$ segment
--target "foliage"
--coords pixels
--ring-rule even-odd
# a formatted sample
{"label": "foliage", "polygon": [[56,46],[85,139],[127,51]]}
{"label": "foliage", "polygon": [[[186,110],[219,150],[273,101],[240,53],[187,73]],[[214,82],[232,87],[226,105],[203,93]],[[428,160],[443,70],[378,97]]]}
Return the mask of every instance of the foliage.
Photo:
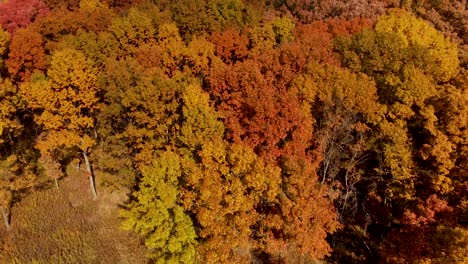
{"label": "foliage", "polygon": [[154,75],[147,74],[134,58],[118,62],[114,61],[109,63],[102,90],[106,91],[104,99],[107,105],[100,114],[106,117],[107,123],[103,123],[103,133],[109,133],[117,138],[125,145],[130,148],[135,155],[133,161],[139,165],[151,164],[154,151],[162,149],[173,142],[172,136],[179,128],[178,122],[180,113],[178,110],[182,87],[185,81],[183,77],[171,79],[167,79],[163,74],[155,72]]}
{"label": "foliage", "polygon": [[63,146],[70,148],[78,145],[83,151],[92,146],[92,139],[84,134],[85,130],[93,127],[94,125],[92,114],[95,110],[98,99],[96,96],[97,89],[96,85],[97,77],[91,64],[81,52],[71,49],[65,49],[54,53],[51,62],[47,77],[43,75],[37,75],[33,77],[30,83],[24,85],[21,90],[31,108],[39,110],[35,118],[36,122],[44,127],[50,133],[46,135],[44,145],[39,146],[43,152],[48,152],[58,147]]}
{"label": "foliage", "polygon": [[22,125],[16,117],[16,113],[24,106],[22,99],[18,94],[18,89],[12,83],[10,79],[6,79],[0,81],[0,144],[5,143],[5,139],[8,137],[17,136],[22,128]]}
{"label": "foliage", "polygon": [[[385,242],[386,246],[383,250],[383,256],[385,261],[389,263],[464,263],[468,258],[466,250],[468,243],[468,234],[466,228],[454,226],[448,221],[449,217],[443,217],[443,214],[448,214],[452,213],[453,208],[449,207],[445,201],[439,199],[435,196],[431,196],[424,202],[419,202],[416,212],[406,211],[402,218],[402,226],[398,234],[391,232]],[[405,245],[407,246],[411,242],[411,252],[405,251]]]}
{"label": "foliage", "polygon": [[[241,0],[65,0],[11,0],[0,3],[0,204],[6,229],[0,227],[0,263],[81,263],[144,262],[144,247],[155,262],[246,263],[309,263],[325,257],[332,263],[373,263],[378,261],[396,263],[466,263],[468,144],[468,94],[466,14],[463,1],[329,0],[285,0],[263,1]],[[110,216],[126,199],[124,227],[141,236],[140,242],[114,227],[121,226],[120,220]],[[81,198],[84,184],[99,188],[102,200],[93,202]]]}
{"label": "foliage", "polygon": [[[390,197],[396,195],[406,199],[411,199],[414,195],[413,191],[415,187],[418,172],[416,160],[412,157],[414,149],[419,147],[427,139],[432,141],[435,146],[447,146],[444,150],[439,150],[439,157],[448,157],[453,149],[445,141],[446,136],[433,125],[435,121],[431,101],[439,97],[444,86],[440,84],[447,82],[456,76],[458,71],[458,62],[456,46],[424,22],[411,16],[403,11],[394,11],[389,14],[381,17],[375,27],[375,32],[368,31],[355,35],[350,42],[346,39],[339,41],[338,47],[349,45],[346,49],[359,52],[342,51],[344,61],[353,69],[366,73],[374,77],[378,86],[379,100],[389,106],[386,120],[381,123],[381,131],[388,137],[389,143],[384,143],[382,150],[386,165],[396,181],[395,189],[389,192]],[[446,181],[448,170],[439,168],[438,176],[434,188],[441,188]],[[416,126],[422,130],[417,139],[411,137],[416,136]],[[440,166],[448,166],[441,161]],[[428,131],[430,135],[422,131]]]}
{"label": "foliage", "polygon": [[5,64],[4,59],[9,47],[10,37],[9,33],[5,31],[2,29],[0,29],[0,70],[2,73],[5,66]]}
{"label": "foliage", "polygon": [[46,56],[44,48],[44,38],[32,28],[28,28],[26,29],[21,29],[16,32],[9,46],[8,58],[6,64],[8,71],[13,78],[18,79],[25,80],[29,78],[33,72],[44,72],[46,65]]}
{"label": "foliage", "polygon": [[311,130],[311,120],[301,111],[296,95],[287,89],[285,85],[281,85],[282,81],[287,82],[287,80],[276,80],[271,77],[277,69],[267,69],[266,65],[274,64],[278,58],[273,56],[265,56],[266,61],[263,63],[257,60],[248,60],[231,65],[227,65],[212,69],[209,78],[211,92],[219,103],[217,107],[225,117],[225,123],[228,130],[228,137],[235,142],[242,142],[254,148],[256,152],[269,158],[277,158],[282,152],[293,153],[303,153],[304,149],[294,147],[296,143],[307,145],[311,135],[306,133]]}
{"label": "foliage", "polygon": [[240,145],[227,146],[222,142],[206,142],[199,153],[201,161],[198,165],[192,159],[185,162],[187,173],[184,177],[187,187],[184,193],[185,207],[195,213],[197,222],[201,229],[199,235],[202,239],[199,247],[200,261],[208,263],[221,263],[245,261],[251,258],[249,252],[259,246],[253,239],[255,232],[261,237],[262,230],[256,230],[259,220],[263,218],[256,208],[260,206],[274,202],[279,191],[279,168],[269,165],[257,157],[252,150]]}
{"label": "foliage", "polygon": [[37,19],[42,16],[46,15],[49,10],[47,6],[43,1],[39,0],[35,0],[31,1],[27,0],[10,0],[0,5],[0,24],[4,29],[10,33],[14,33],[18,28],[24,28]]}
{"label": "foliage", "polygon": [[347,19],[359,17],[370,18],[375,18],[384,13],[386,7],[391,6],[391,0],[375,1],[364,1],[360,0],[342,1],[327,0],[323,1],[315,0],[275,0],[270,2],[280,10],[285,13],[291,15],[303,23],[310,23],[314,21],[337,17]]}
{"label": "foliage", "polygon": [[181,31],[181,35],[187,40],[190,40],[193,36],[198,35],[209,34],[216,31],[221,31],[228,28],[234,28],[241,29],[248,25],[257,23],[258,18],[253,9],[249,5],[245,5],[243,1],[237,0],[194,0],[181,0],[183,1],[171,2],[168,7],[172,15],[172,19],[177,23]]}
{"label": "foliage", "polygon": [[124,229],[128,230],[133,229],[145,238],[145,244],[149,249],[151,258],[155,259],[155,263],[194,263],[195,259],[196,235],[190,217],[184,212],[184,208],[178,203],[179,193],[177,186],[181,175],[181,167],[179,159],[175,153],[169,152],[164,152],[151,165],[142,169],[142,176],[138,192],[134,194],[136,199],[133,204],[129,204],[129,211],[123,211],[122,214],[126,219],[123,224]]}
{"label": "foliage", "polygon": [[110,26],[109,30],[115,37],[118,40],[121,47],[120,48],[128,53],[132,51],[133,48],[141,46],[144,43],[148,43],[154,40],[155,34],[155,29],[150,18],[140,11],[133,8],[128,11],[128,13],[126,16],[121,18],[119,17],[115,18]]}

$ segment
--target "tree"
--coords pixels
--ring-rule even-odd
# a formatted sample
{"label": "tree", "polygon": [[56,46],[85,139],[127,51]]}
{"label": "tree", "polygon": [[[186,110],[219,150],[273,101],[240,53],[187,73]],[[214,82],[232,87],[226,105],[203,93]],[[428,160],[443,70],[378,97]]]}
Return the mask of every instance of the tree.
{"label": "tree", "polygon": [[148,71],[155,70],[159,72],[161,68],[167,76],[171,77],[183,70],[185,56],[189,61],[195,59],[199,62],[195,62],[206,64],[208,59],[203,57],[204,53],[210,53],[210,44],[206,48],[199,45],[190,54],[187,52],[187,48],[180,35],[177,25],[173,23],[161,23],[158,28],[158,32],[156,36],[156,42],[150,42],[143,45],[136,50],[136,57],[141,65],[148,69]]}
{"label": "tree", "polygon": [[271,260],[287,261],[294,258],[304,261],[324,258],[332,250],[326,239],[327,235],[333,233],[341,226],[337,219],[337,215],[335,210],[326,194],[328,186],[318,184],[317,170],[317,163],[299,156],[284,156],[279,163],[281,170],[281,191],[279,195],[277,204],[267,204],[263,209],[266,215],[262,217],[260,226],[263,231],[262,248],[268,255]]}
{"label": "tree", "polygon": [[44,47],[48,54],[52,54],[54,50],[58,48],[58,46],[65,36],[76,35],[81,30],[87,32],[99,32],[108,31],[112,21],[115,16],[114,12],[106,6],[101,4],[98,0],[94,1],[83,1],[88,3],[88,5],[83,4],[79,10],[73,11],[68,10],[65,8],[58,8],[49,13],[48,15],[39,19],[32,25],[38,33],[42,35],[45,42]]}
{"label": "tree", "polygon": [[188,85],[184,90],[182,96],[182,123],[178,135],[178,139],[181,143],[181,147],[189,149],[191,151],[197,151],[207,142],[214,139],[219,139],[223,137],[224,131],[224,125],[221,120],[221,116],[215,110],[211,104],[210,99],[208,94],[202,90],[199,84],[194,83]]}
{"label": "tree", "polygon": [[6,54],[8,50],[10,42],[10,36],[7,32],[0,28],[0,77],[3,77],[4,73],[5,61]]}
{"label": "tree", "polygon": [[402,226],[400,229],[391,231],[384,243],[385,247],[381,251],[383,259],[386,263],[412,263],[419,262],[460,263],[465,263],[468,259],[468,254],[466,250],[468,243],[468,230],[462,226],[458,226],[451,221],[454,212],[454,208],[448,206],[447,202],[439,198],[435,195],[431,195],[424,201],[419,200],[414,210],[405,210],[401,220]]}
{"label": "tree", "polygon": [[134,50],[144,44],[149,44],[155,40],[156,31],[152,23],[152,19],[145,14],[145,13],[134,8],[131,8],[126,16],[122,17],[117,17],[112,20],[112,24],[110,25],[109,30],[115,37],[119,41],[120,49],[124,50],[128,54],[132,54],[136,51]]}
{"label": "tree", "polygon": [[7,208],[8,210],[10,207],[11,202],[12,198],[11,192],[10,192],[7,190],[2,189],[0,192],[1,202],[2,200],[2,202],[0,206],[2,211],[2,215],[4,222],[5,227],[7,231],[10,230],[10,226],[9,219],[7,212]]}
{"label": "tree", "polygon": [[44,72],[46,67],[46,53],[44,47],[45,42],[43,36],[36,31],[34,27],[30,27],[18,30],[11,41],[9,48],[8,58],[6,62],[6,65],[10,74],[14,80],[27,80],[35,71],[40,72]]}
{"label": "tree", "polygon": [[319,175],[321,183],[327,183],[340,192],[337,201],[341,221],[347,221],[349,217],[353,218],[359,209],[360,199],[359,194],[368,190],[358,190],[358,185],[368,180],[365,175],[373,169],[367,158],[374,150],[371,142],[379,137],[372,132],[384,118],[385,107],[378,103],[377,90],[373,81],[363,74],[355,74],[345,69],[332,66],[311,65],[304,74],[299,77],[293,86],[304,100],[305,107],[315,119],[314,136],[317,140],[322,157]]}
{"label": "tree", "polygon": [[257,23],[258,17],[253,9],[249,5],[245,5],[243,1],[235,0],[209,0],[211,1],[197,0],[193,1],[189,0],[182,0],[184,1],[170,2],[168,8],[171,12],[173,21],[175,21],[180,29],[182,37],[186,40],[191,40],[192,37],[198,35],[208,35],[216,31],[221,31],[227,28],[232,28],[241,29],[247,25]]}
{"label": "tree", "polygon": [[445,36],[450,38],[459,45],[459,52],[461,65],[467,66],[468,58],[468,39],[467,34],[468,26],[468,22],[464,17],[465,7],[466,3],[461,0],[451,1],[446,0],[440,1],[432,1],[422,0],[420,1],[402,1],[401,8],[413,11],[414,14],[431,23],[434,27],[445,35]]}
{"label": "tree", "polygon": [[241,145],[228,145],[218,139],[212,142],[205,142],[198,154],[200,158],[188,159],[184,162],[185,173],[183,178],[185,183],[183,196],[185,208],[195,213],[197,223],[201,228],[199,235],[201,239],[199,245],[200,261],[207,263],[219,263],[242,262],[250,260],[251,252],[259,248],[259,241],[255,241],[256,236],[259,240],[263,239],[263,230],[257,227],[264,215],[256,209],[263,205],[274,203],[280,190],[280,171],[278,167],[268,165],[249,148]]}
{"label": "tree", "polygon": [[119,62],[115,61],[109,63],[101,85],[105,92],[104,99],[106,106],[102,108],[100,119],[103,123],[102,128],[128,147],[132,154],[133,163],[137,166],[148,165],[154,157],[155,151],[164,149],[177,143],[176,136],[180,128],[181,115],[180,102],[183,90],[194,80],[178,72],[173,78],[169,78],[160,70],[154,69],[144,69],[133,57]]}
{"label": "tree", "polygon": [[11,154],[6,157],[1,156],[0,165],[0,207],[5,227],[7,231],[10,229],[10,210],[12,205],[14,201],[13,199],[14,195],[21,193],[25,189],[29,188],[33,186],[37,183],[37,177],[27,170],[29,168],[22,168],[23,163],[15,154]]}
{"label": "tree", "polygon": [[197,242],[196,241],[197,236],[191,219],[185,212],[180,203],[179,186],[182,170],[180,159],[174,152],[167,151],[160,153],[159,157],[154,160],[151,165],[143,168],[141,180],[139,184],[139,190],[134,195],[136,200],[128,205],[128,210],[121,213],[126,219],[123,224],[124,229],[128,230],[133,229],[145,238],[145,244],[150,250],[150,254],[151,258],[155,259],[155,263],[194,263],[195,259]]}
{"label": "tree", "polygon": [[17,115],[19,111],[24,105],[22,99],[18,94],[18,90],[16,86],[8,79],[0,79],[0,140],[0,144],[5,143],[6,138],[11,138],[15,137],[19,135],[22,128],[22,125]]}
{"label": "tree", "polygon": [[[361,204],[366,218],[355,218],[356,223],[369,232],[360,236],[369,248],[367,251],[376,251],[381,239],[388,238],[387,243],[382,245],[382,255],[386,257],[393,254],[387,261],[404,263],[404,259],[410,259],[414,256],[423,262],[422,255],[427,254],[429,259],[430,251],[437,255],[447,249],[433,247],[421,241],[439,240],[430,233],[436,233],[435,222],[421,228],[410,227],[402,223],[401,215],[407,210],[416,211],[419,204],[436,194],[446,200],[447,206],[455,208],[461,205],[460,199],[466,197],[466,187],[460,188],[460,175],[465,143],[461,131],[466,126],[455,116],[465,116],[465,109],[459,105],[464,103],[464,95],[463,81],[459,82],[459,62],[456,45],[425,22],[404,11],[394,10],[378,19],[373,31],[365,30],[350,37],[338,37],[335,41],[335,48],[339,53],[344,64],[352,71],[366,74],[376,82],[378,101],[385,107],[380,122],[372,126],[372,137],[366,143],[372,157],[364,167],[367,175],[373,180],[363,182],[363,192],[370,191],[371,202],[367,201]],[[411,252],[392,250],[393,245],[407,241],[409,237],[414,237]],[[456,224],[441,223],[440,230],[445,230],[449,233],[461,227]],[[459,218],[460,211],[450,216],[445,215],[440,219]]]}
{"label": "tree", "polygon": [[158,27],[157,41],[158,45],[161,49],[161,65],[165,72],[168,76],[172,76],[177,72],[182,70],[181,67],[183,64],[183,57],[186,52],[186,47],[179,33],[179,29],[177,25],[173,23],[163,23]]}
{"label": "tree", "polygon": [[[429,61],[417,61],[423,58],[412,58],[414,63],[424,71],[432,75],[437,81],[446,82],[456,75],[458,71],[459,63],[456,45],[450,41],[428,24],[404,12],[395,11],[387,15],[381,16],[375,26],[375,31],[381,33],[394,34],[397,38],[401,39],[403,47],[413,48],[416,53],[418,48],[424,49],[429,53],[424,55]],[[413,54],[417,56],[421,54]]]}
{"label": "tree", "polygon": [[60,163],[58,162],[49,154],[44,153],[38,160],[39,163],[42,167],[46,176],[54,180],[56,188],[58,189],[59,187],[58,183],[58,179],[62,177],[64,175],[63,174]]}
{"label": "tree", "polygon": [[5,3],[0,4],[0,25],[7,31],[12,35],[18,28],[24,28],[42,16],[46,15],[49,10],[47,6],[43,1],[39,0],[28,1],[26,0],[10,0]]}
{"label": "tree", "polygon": [[48,76],[40,74],[33,76],[30,82],[22,85],[21,92],[31,109],[35,110],[35,122],[43,127],[45,134],[37,143],[36,147],[44,154],[56,156],[56,151],[63,149],[76,150],[83,157],[93,196],[93,199],[98,199],[94,184],[94,178],[91,163],[89,159],[89,154],[95,143],[95,139],[93,130],[95,126],[95,116],[98,100],[97,76],[91,62],[79,51],[69,48],[55,51],[51,59],[51,65],[47,72]]}
{"label": "tree", "polygon": [[441,34],[420,19],[415,18],[403,11],[393,11],[379,19],[375,27],[375,32],[365,31],[352,37],[352,41],[341,39],[337,42],[339,51],[341,45],[350,47],[349,51],[342,52],[343,59],[350,68],[357,71],[361,71],[373,77],[376,81],[378,89],[379,100],[388,106],[386,118],[380,125],[380,131],[387,138],[382,141],[381,152],[385,163],[384,170],[379,172],[391,174],[395,188],[389,188],[389,197],[399,197],[405,200],[415,199],[415,190],[423,182],[427,184],[427,178],[421,175],[428,175],[427,168],[432,166],[415,158],[422,154],[421,159],[426,160],[425,151],[421,148],[429,139],[437,150],[439,161],[431,174],[433,190],[439,189],[438,192],[446,189],[443,185],[449,184],[448,172],[453,165],[450,158],[453,148],[447,141],[446,134],[435,125],[437,118],[434,114],[433,100],[444,96],[443,85],[455,77],[459,69],[456,45],[452,43]]}
{"label": "tree", "polygon": [[242,60],[246,58],[248,54],[248,48],[249,40],[247,36],[232,28],[231,28],[221,32],[214,32],[209,39],[213,43],[215,47],[215,54],[221,58],[227,64]]}
{"label": "tree", "polygon": [[205,39],[201,38],[194,37],[189,43],[185,51],[184,58],[184,66],[186,71],[188,70],[192,73],[196,75],[201,76],[208,74],[210,69],[218,66],[222,62],[215,54],[215,48],[213,44]]}
{"label": "tree", "polygon": [[370,20],[362,19],[345,20],[339,19],[331,19],[326,21],[318,21],[307,24],[299,24],[294,29],[293,35],[294,41],[285,44],[281,46],[281,59],[283,63],[292,67],[298,72],[304,71],[310,64],[328,64],[339,65],[338,57],[334,50],[334,39],[338,37],[348,36],[361,31],[362,29],[370,27]]}
{"label": "tree", "polygon": [[279,58],[276,54],[268,53],[262,58],[266,61],[251,59],[231,65],[227,65],[212,69],[208,77],[210,92],[218,103],[217,109],[223,114],[227,130],[227,135],[230,140],[237,143],[242,142],[252,147],[260,155],[271,159],[275,159],[284,153],[300,153],[305,154],[305,150],[309,144],[312,129],[311,122],[300,108],[296,95],[287,89],[288,82],[292,80],[292,70],[286,65],[279,73]]}

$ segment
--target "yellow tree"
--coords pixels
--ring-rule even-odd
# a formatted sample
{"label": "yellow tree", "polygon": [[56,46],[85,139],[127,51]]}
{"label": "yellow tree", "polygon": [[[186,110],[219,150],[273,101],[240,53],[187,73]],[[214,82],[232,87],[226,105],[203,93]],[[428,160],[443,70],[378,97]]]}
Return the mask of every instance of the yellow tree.
{"label": "yellow tree", "polygon": [[136,48],[146,43],[154,42],[155,35],[156,31],[153,25],[150,17],[145,13],[138,10],[134,8],[131,8],[126,16],[114,18],[109,28],[110,33],[119,41],[119,49],[124,50],[127,54],[131,54],[135,52]]}
{"label": "yellow tree", "polygon": [[[8,213],[12,200],[12,192],[30,186],[34,183],[34,179],[20,174],[23,174],[30,167],[26,166],[20,166],[21,163],[15,154],[24,150],[18,143],[18,138],[23,130],[23,127],[18,117],[20,112],[24,110],[24,105],[20,95],[19,97],[17,87],[8,79],[0,79],[0,205],[6,228],[9,229]],[[20,175],[22,177],[16,177]]]}
{"label": "yellow tree", "polygon": [[178,128],[180,94],[185,82],[184,77],[169,79],[159,72],[146,73],[144,68],[135,59],[130,58],[120,61],[109,61],[107,70],[103,78],[102,89],[106,92],[104,96],[106,107],[102,108],[101,115],[102,125],[100,129],[105,129],[112,132],[104,132],[124,143],[128,148],[132,150],[134,163],[138,165],[150,165],[155,150],[160,150],[172,143],[174,133]]}
{"label": "yellow tree", "polygon": [[382,174],[391,175],[392,187],[387,190],[388,196],[410,200],[415,198],[416,185],[429,184],[430,188],[418,188],[422,190],[432,189],[443,194],[450,190],[449,172],[455,166],[451,157],[455,154],[454,142],[450,142],[443,128],[437,124],[442,121],[434,104],[446,95],[447,84],[457,75],[459,68],[456,45],[425,22],[412,16],[406,12],[397,10],[379,18],[375,26],[375,31],[365,31],[354,36],[350,39],[340,39],[337,45],[345,62],[351,69],[363,72],[373,77],[377,83],[379,100],[387,105],[386,118],[379,124],[381,133],[385,139],[380,141],[383,158]]}
{"label": "yellow tree", "polygon": [[[392,214],[371,214],[374,219],[382,219],[387,228],[398,214],[403,213],[404,209],[415,212],[428,210],[420,219],[425,222],[442,206],[421,203],[428,198],[437,195],[448,206],[465,208],[466,194],[466,139],[467,113],[466,73],[460,68],[456,45],[424,21],[404,11],[394,10],[378,19],[374,31],[364,31],[351,37],[337,40],[336,44],[346,65],[356,71],[365,73],[376,81],[379,101],[387,106],[384,117],[376,127],[380,138],[374,142],[378,166],[376,171],[383,188],[382,193],[385,199],[376,199],[376,203],[368,205],[378,209],[377,204],[382,207],[393,207]],[[415,240],[410,251],[404,252],[397,247],[393,253],[406,260],[410,259],[429,260],[428,248],[434,249],[434,255],[449,255],[447,245],[438,244],[437,240],[430,238],[435,231],[432,224],[420,229],[414,220],[409,226],[402,217],[397,220],[404,225],[386,239],[392,244],[405,241],[416,235],[423,239],[419,242]],[[433,221],[444,225],[446,221],[453,231],[463,221],[464,209],[455,209],[453,215]],[[446,232],[446,238],[455,241],[463,235]],[[396,258],[391,262],[399,262]]]}
{"label": "yellow tree", "polygon": [[57,150],[65,149],[78,151],[83,157],[92,192],[93,199],[97,199],[92,168],[89,158],[89,154],[95,142],[94,128],[95,124],[94,115],[97,109],[98,98],[97,93],[97,76],[91,62],[80,51],[69,48],[54,51],[51,58],[51,64],[46,76],[41,74],[33,75],[31,81],[21,86],[21,92],[27,101],[29,107],[35,111],[35,122],[44,129],[44,133],[38,141],[36,146],[43,155],[56,155]]}
{"label": "yellow tree", "polygon": [[0,29],[0,77],[1,75],[1,70],[2,72],[5,65],[4,64],[4,56],[7,50],[9,45],[10,37],[8,33],[1,28]]}
{"label": "yellow tree", "polygon": [[266,216],[258,208],[274,203],[280,191],[280,169],[276,166],[266,164],[262,159],[257,156],[250,147],[235,144],[231,145],[218,139],[211,142],[206,142],[198,153],[200,161],[196,163],[195,159],[186,159],[184,163],[185,172],[184,179],[185,184],[184,197],[185,208],[195,213],[197,222],[200,227],[199,235],[201,239],[199,246],[200,260],[204,263],[238,263],[250,261],[250,252],[259,248],[265,235],[261,221]]}

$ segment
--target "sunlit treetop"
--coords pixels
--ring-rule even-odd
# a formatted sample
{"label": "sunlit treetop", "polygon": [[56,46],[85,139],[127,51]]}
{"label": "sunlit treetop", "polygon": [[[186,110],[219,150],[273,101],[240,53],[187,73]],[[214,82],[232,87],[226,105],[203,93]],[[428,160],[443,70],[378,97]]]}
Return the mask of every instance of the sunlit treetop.
{"label": "sunlit treetop", "polygon": [[430,61],[426,61],[426,65],[420,65],[431,74],[433,74],[437,81],[447,81],[452,78],[457,74],[459,65],[457,46],[426,22],[411,15],[405,11],[395,10],[386,15],[380,16],[375,26],[376,33],[386,33],[396,35],[401,41],[401,45],[415,50],[424,49],[426,54],[424,56],[429,57]]}

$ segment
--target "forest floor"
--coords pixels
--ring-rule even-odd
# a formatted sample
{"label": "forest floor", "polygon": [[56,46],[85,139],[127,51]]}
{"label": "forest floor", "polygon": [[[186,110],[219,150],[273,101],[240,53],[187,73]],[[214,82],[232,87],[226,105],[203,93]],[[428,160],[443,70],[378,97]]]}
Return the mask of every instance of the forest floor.
{"label": "forest floor", "polygon": [[112,191],[101,188],[99,192],[99,198],[96,202],[92,200],[88,179],[82,176],[73,175],[65,178],[59,182],[59,189],[53,188],[34,192],[13,205],[11,212],[11,230],[6,232],[4,226],[0,226],[0,264],[47,263],[87,263],[139,264],[147,263],[146,250],[141,241],[132,234],[120,229],[121,220],[119,216],[119,211],[127,196],[123,191]]}

